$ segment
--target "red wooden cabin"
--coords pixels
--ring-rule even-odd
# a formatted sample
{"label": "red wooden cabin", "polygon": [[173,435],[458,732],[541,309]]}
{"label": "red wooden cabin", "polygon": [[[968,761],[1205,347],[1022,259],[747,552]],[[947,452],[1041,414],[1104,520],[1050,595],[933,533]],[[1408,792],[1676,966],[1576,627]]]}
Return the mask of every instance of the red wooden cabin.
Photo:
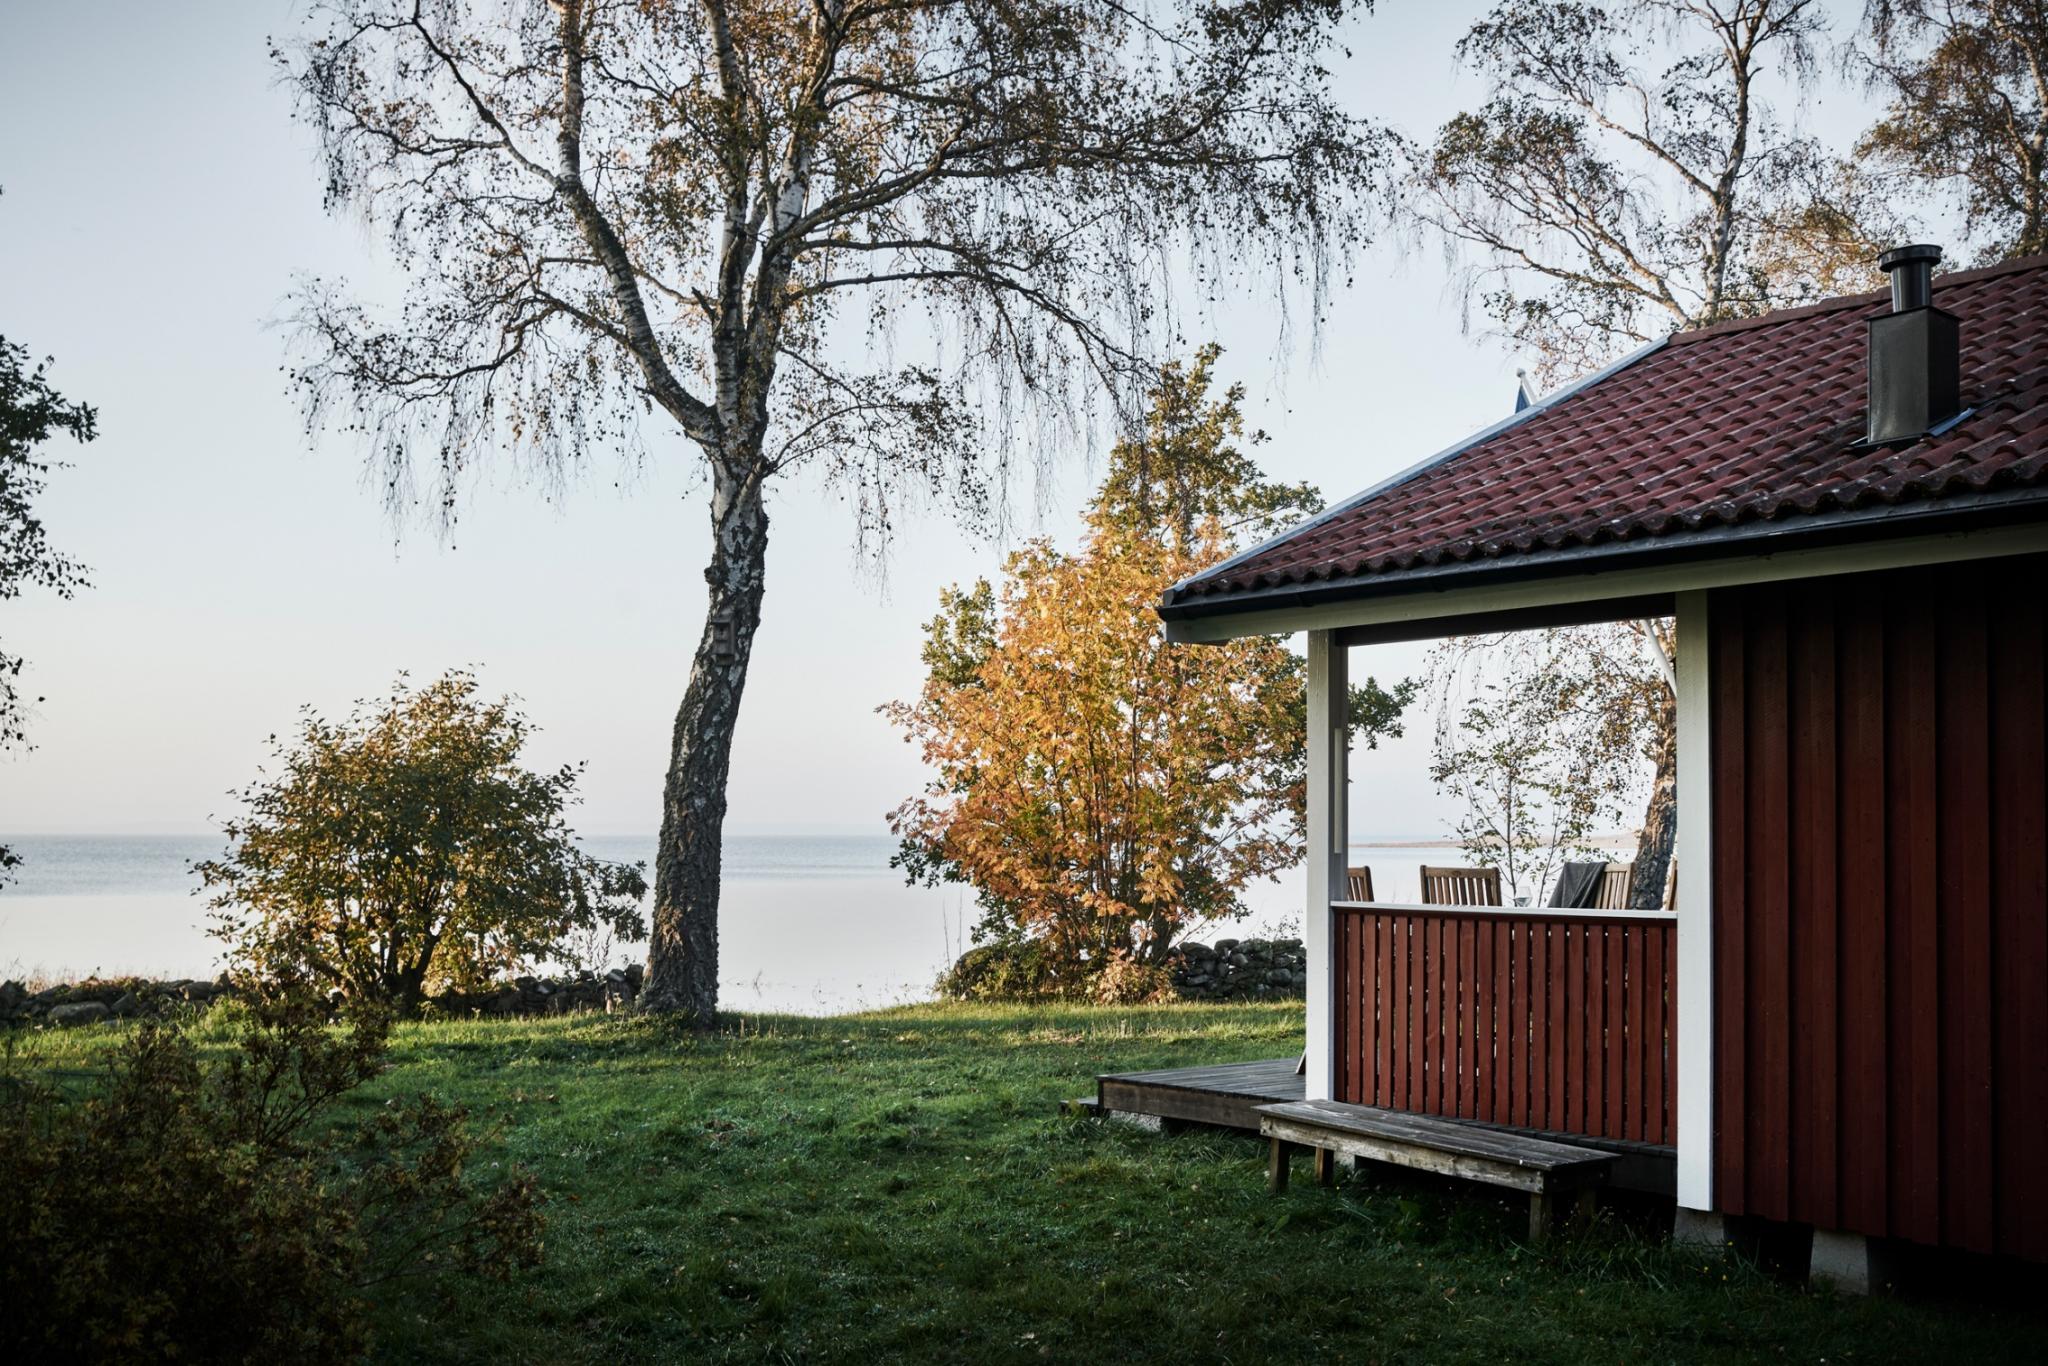
{"label": "red wooden cabin", "polygon": [[[1307,631],[1311,728],[1309,1096],[1675,1151],[1680,1226],[1713,1236],[1724,1214],[1808,1223],[1832,1255],[1866,1256],[1885,1238],[2048,1260],[2048,857],[2048,257],[1933,279],[1930,247],[1887,254],[1893,289],[1668,337],[1262,546],[1172,588],[1159,612],[1181,641]],[[1350,646],[1652,614],[1677,618],[1680,805],[1676,912],[1563,912],[1345,902],[1345,744],[1332,701],[1343,697]]]}

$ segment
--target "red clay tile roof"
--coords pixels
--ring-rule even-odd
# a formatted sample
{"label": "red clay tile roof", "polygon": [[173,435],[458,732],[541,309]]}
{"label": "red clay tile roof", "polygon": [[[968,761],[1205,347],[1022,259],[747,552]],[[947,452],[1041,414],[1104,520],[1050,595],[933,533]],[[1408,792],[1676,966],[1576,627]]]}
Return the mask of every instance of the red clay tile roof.
{"label": "red clay tile roof", "polygon": [[1971,413],[1949,431],[1905,446],[1859,448],[1866,421],[1866,320],[1888,310],[1888,295],[1875,292],[1676,335],[1600,378],[1531,410],[1509,425],[1170,590],[1162,610],[1169,617],[1267,605],[1262,600],[1338,583],[1368,593],[1424,570],[1494,567],[1579,548],[1640,541],[1647,550],[1662,538],[1759,522],[1821,527],[1863,510],[1938,502],[1998,490],[2048,489],[2048,255],[1936,279],[1935,304],[1961,319],[1962,398]]}

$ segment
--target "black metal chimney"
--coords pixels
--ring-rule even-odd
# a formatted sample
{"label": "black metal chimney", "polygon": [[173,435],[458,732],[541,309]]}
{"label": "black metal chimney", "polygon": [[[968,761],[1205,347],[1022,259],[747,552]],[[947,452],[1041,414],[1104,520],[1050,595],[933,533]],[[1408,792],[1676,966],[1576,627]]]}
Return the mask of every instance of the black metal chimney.
{"label": "black metal chimney", "polygon": [[1920,244],[1897,247],[1879,256],[1878,264],[1891,278],[1893,312],[1868,322],[1868,444],[1884,444],[1916,440],[1960,413],[1959,319],[1932,305],[1932,273],[1943,254],[1939,246]]}

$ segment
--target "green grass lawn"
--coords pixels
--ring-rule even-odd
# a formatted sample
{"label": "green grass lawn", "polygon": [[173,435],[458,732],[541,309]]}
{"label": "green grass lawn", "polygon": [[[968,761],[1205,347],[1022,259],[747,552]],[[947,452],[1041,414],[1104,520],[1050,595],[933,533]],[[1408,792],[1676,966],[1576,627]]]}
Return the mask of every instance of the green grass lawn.
{"label": "green grass lawn", "polygon": [[[1237,1005],[1140,1008],[928,1006],[829,1019],[733,1019],[722,1033],[698,1037],[642,1021],[588,1017],[404,1027],[379,1094],[431,1089],[500,1128],[491,1154],[533,1167],[549,1194],[546,1264],[508,1284],[410,1285],[382,1313],[379,1355],[396,1361],[1067,1360],[1089,1357],[1259,1361],[1849,1361],[2039,1359],[2041,1312],[1950,1300],[1833,1299],[1752,1267],[1672,1252],[1641,1221],[1614,1217],[1531,1250],[1523,1198],[1396,1173],[1352,1178],[1333,1193],[1301,1178],[1278,1200],[1263,1193],[1263,1147],[1247,1136],[1200,1132],[1166,1136],[1053,1114],[1057,1098],[1089,1092],[1095,1072],[1276,1057],[1298,1046],[1299,1007]],[[99,1028],[51,1039],[52,1060],[91,1049],[108,1034]]]}

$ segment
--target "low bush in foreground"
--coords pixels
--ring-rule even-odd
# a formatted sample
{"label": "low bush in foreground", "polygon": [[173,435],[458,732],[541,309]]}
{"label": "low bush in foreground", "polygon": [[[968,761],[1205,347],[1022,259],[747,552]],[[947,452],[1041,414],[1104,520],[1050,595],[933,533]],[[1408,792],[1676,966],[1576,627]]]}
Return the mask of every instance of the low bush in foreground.
{"label": "low bush in foreground", "polygon": [[[2048,1296],[1851,1300],[1810,1292],[1741,1258],[1720,1261],[1666,1247],[1653,1212],[1610,1207],[1593,1229],[1529,1248],[1521,1198],[1393,1171],[1350,1179],[1334,1192],[1300,1179],[1279,1199],[1264,1194],[1262,1146],[1246,1136],[1205,1132],[1165,1135],[1054,1114],[1055,1100],[1091,1092],[1095,1073],[1288,1056],[1300,1047],[1300,1005],[1038,1006],[948,1004],[823,1019],[733,1017],[707,1035],[632,1016],[404,1024],[394,1032],[390,1069],[346,1103],[373,1111],[387,1098],[427,1088],[493,1125],[475,1160],[529,1165],[550,1194],[546,1266],[512,1281],[401,1281],[372,1304],[379,1359],[412,1362],[548,1363],[834,1361],[1645,1362],[2031,1361],[2048,1326]],[[104,1027],[54,1036],[52,1062],[87,1056],[117,1032]]]}
{"label": "low bush in foreground", "polygon": [[519,1173],[492,1184],[466,1180],[464,1171],[477,1145],[463,1111],[425,1095],[385,1101],[352,1126],[334,1123],[336,1105],[383,1069],[386,1026],[372,1017],[330,1029],[324,1003],[302,1001],[223,1007],[227,1047],[207,1047],[186,1023],[148,1021],[127,1032],[89,1068],[62,1068],[21,1057],[10,1037],[7,1069],[0,1073],[0,1226],[7,1238],[0,1266],[0,1355],[15,1360],[347,1361],[358,1358],[370,1340],[370,1306],[380,1285],[444,1271],[501,1274],[539,1260],[538,1188]]}

